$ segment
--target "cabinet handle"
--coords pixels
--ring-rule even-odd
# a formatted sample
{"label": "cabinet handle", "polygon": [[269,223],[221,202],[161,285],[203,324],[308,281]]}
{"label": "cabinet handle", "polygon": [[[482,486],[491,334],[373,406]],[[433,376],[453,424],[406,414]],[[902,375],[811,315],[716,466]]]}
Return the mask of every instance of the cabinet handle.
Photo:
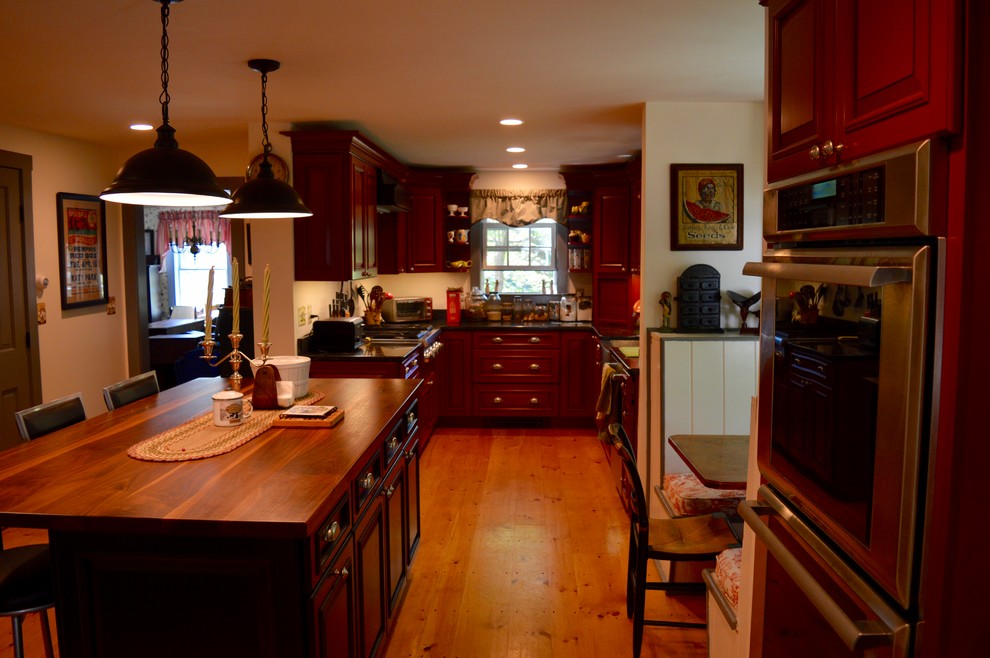
{"label": "cabinet handle", "polygon": [[835,151],[835,153],[837,157],[841,155],[845,148],[845,145],[841,143],[836,143],[834,147]]}
{"label": "cabinet handle", "polygon": [[410,371],[411,367],[412,366],[405,366],[405,375],[408,375]]}
{"label": "cabinet handle", "polygon": [[333,574],[340,577],[344,579],[348,578],[350,574],[349,570],[345,567],[346,568],[335,570]]}
{"label": "cabinet handle", "polygon": [[821,152],[824,157],[829,157],[834,154],[835,151],[833,142],[830,140],[826,140],[822,145]]}
{"label": "cabinet handle", "polygon": [[534,406],[539,405],[540,401],[538,397],[534,397],[530,399],[530,404]]}
{"label": "cabinet handle", "polygon": [[409,412],[407,415],[407,424],[410,425],[415,424],[417,417],[415,413],[416,412]]}
{"label": "cabinet handle", "polygon": [[363,489],[370,490],[374,486],[375,480],[373,473],[369,472],[360,478],[359,484]]}
{"label": "cabinet handle", "polygon": [[538,371],[542,368],[541,367],[538,363],[534,363],[530,365],[530,370],[533,371]]}
{"label": "cabinet handle", "polygon": [[822,155],[820,147],[818,145],[814,145],[809,151],[809,157],[814,161],[821,159]]}
{"label": "cabinet handle", "polygon": [[412,460],[415,455],[415,454],[414,450],[410,450],[405,453],[405,457],[407,461],[408,461]]}
{"label": "cabinet handle", "polygon": [[399,444],[399,440],[398,437],[393,437],[388,441],[387,447],[390,452],[398,448]]}
{"label": "cabinet handle", "polygon": [[500,363],[495,363],[491,366],[492,370],[502,370],[504,366]]}
{"label": "cabinet handle", "polygon": [[395,487],[393,486],[389,486],[381,491],[381,495],[386,498],[390,498],[394,492],[395,491]]}
{"label": "cabinet handle", "polygon": [[501,397],[497,396],[492,399],[493,404],[500,404],[504,401],[503,400]]}
{"label": "cabinet handle", "polygon": [[534,336],[529,339],[529,342],[533,344],[537,344],[542,342],[541,338],[536,336]]}
{"label": "cabinet handle", "polygon": [[325,542],[330,543],[334,542],[339,537],[340,533],[340,525],[336,520],[325,529],[323,538]]}
{"label": "cabinet handle", "polygon": [[499,344],[503,342],[504,342],[502,337],[496,336],[491,339],[492,344],[493,343]]}

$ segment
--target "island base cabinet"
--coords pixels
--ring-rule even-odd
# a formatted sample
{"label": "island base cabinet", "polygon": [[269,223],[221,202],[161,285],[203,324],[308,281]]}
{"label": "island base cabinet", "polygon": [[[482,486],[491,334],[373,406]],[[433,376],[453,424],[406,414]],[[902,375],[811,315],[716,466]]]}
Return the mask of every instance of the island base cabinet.
{"label": "island base cabinet", "polygon": [[386,632],[386,535],[384,497],[379,495],[369,505],[363,518],[356,527],[354,540],[357,578],[357,597],[359,656],[363,658],[372,658],[378,655],[383,646]]}
{"label": "island base cabinet", "polygon": [[59,583],[56,602],[60,656],[66,658],[167,658],[214,658],[224,656],[281,658],[306,655],[305,637],[306,599],[300,595],[303,585],[302,542],[269,541],[255,539],[99,534],[51,530],[50,535],[55,572]]}
{"label": "island base cabinet", "polygon": [[353,546],[349,541],[334,561],[329,566],[313,597],[315,640],[317,655],[322,658],[357,658],[356,633],[357,618],[355,603],[355,570]]}

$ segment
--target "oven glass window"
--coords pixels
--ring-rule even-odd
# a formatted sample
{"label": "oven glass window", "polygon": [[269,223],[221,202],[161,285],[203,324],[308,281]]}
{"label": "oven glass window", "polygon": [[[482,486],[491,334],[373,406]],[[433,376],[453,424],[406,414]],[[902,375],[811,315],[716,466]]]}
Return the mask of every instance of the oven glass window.
{"label": "oven glass window", "polygon": [[879,366],[879,331],[883,288],[860,288],[813,281],[777,280],[777,311],[774,343],[771,465],[836,522],[864,544],[869,544],[876,446]]}

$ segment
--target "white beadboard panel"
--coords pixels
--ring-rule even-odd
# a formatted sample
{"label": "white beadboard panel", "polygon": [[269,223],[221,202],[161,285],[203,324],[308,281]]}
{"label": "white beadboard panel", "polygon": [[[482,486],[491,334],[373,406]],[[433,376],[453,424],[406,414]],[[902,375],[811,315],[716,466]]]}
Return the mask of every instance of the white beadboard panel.
{"label": "white beadboard panel", "polygon": [[691,341],[692,351],[692,359],[691,368],[692,372],[691,427],[688,434],[723,434],[725,426],[724,407],[726,380],[726,373],[724,369],[724,342],[720,340]]}

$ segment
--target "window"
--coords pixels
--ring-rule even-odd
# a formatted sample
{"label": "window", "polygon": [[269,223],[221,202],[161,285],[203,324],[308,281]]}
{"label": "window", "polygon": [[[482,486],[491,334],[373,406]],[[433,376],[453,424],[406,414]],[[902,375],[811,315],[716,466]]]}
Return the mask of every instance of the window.
{"label": "window", "polygon": [[481,281],[500,281],[499,292],[515,294],[546,294],[558,290],[557,251],[557,236],[559,224],[551,219],[545,218],[524,226],[509,226],[492,219],[486,219],[481,222],[482,236],[482,255]]}
{"label": "window", "polygon": [[213,297],[214,305],[220,304],[224,298],[224,288],[228,287],[228,254],[225,243],[221,243],[213,254],[201,251],[194,257],[187,249],[179,253],[172,253],[172,278],[174,289],[174,306],[188,306],[199,308],[205,307],[209,271],[211,266],[215,267]]}

